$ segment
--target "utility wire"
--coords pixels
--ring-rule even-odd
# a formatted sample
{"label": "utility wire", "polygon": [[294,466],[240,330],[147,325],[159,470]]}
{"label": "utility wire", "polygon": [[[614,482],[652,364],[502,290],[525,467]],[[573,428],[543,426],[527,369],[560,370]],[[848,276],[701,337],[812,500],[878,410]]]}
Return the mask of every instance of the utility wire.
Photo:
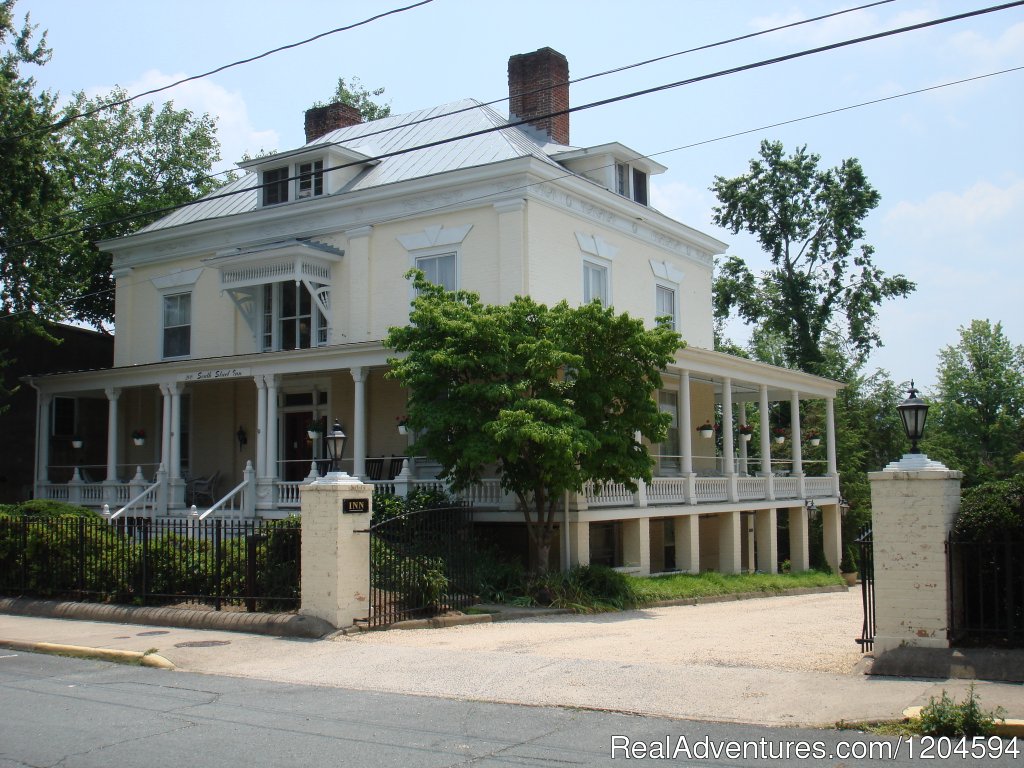
{"label": "utility wire", "polygon": [[[878,0],[871,3],[773,27],[748,34],[734,37],[663,55],[657,57],[568,80],[564,85],[570,85],[629,70],[683,55],[710,49],[799,26],[889,3],[896,0]],[[499,98],[439,115],[432,115],[389,128],[385,128],[363,134],[358,138],[361,140],[424,123],[477,109],[481,106],[491,106],[509,101],[509,96]],[[131,100],[127,99],[121,102],[114,102],[68,118],[67,122]],[[523,92],[520,96],[528,96],[546,92],[563,85],[559,84],[544,86]],[[277,153],[273,155],[282,161],[301,153],[305,149],[297,149]],[[206,180],[214,180],[218,177],[234,173],[234,169],[228,169],[216,173],[206,174],[201,177]],[[318,148],[339,146],[345,142],[324,142],[317,145]],[[95,206],[86,205],[81,210],[86,211]],[[195,79],[206,75],[198,75],[189,79]],[[140,94],[133,99],[147,94]],[[49,220],[56,220],[56,216]]]}
{"label": "utility wire", "polygon": [[143,97],[155,94],[189,82],[204,78],[241,65],[250,63],[283,51],[299,47],[334,34],[364,26],[385,17],[405,12],[433,2],[435,0],[421,0],[413,4],[381,13],[358,22],[326,31],[297,42],[283,45],[254,56],[232,62],[202,73],[186,77],[164,86],[148,90],[135,95],[101,105],[89,110],[67,116],[45,127],[7,137],[8,141],[41,132],[50,132],[61,128],[73,121],[118,106],[129,103]]}
{"label": "utility wire", "polygon": [[[871,41],[1024,5],[1024,0],[1015,1],[962,13],[800,51],[681,80],[535,116],[529,119],[521,119],[474,131],[380,154],[365,159],[323,168],[321,172],[326,173],[406,154],[527,124],[536,120],[578,112],[725,76],[739,73]],[[180,209],[245,193],[285,181],[297,180],[303,174],[296,174],[291,176],[261,185],[208,195],[193,201],[154,209],[80,227],[22,242],[11,244],[8,248],[23,247],[40,243],[107,225],[129,221],[146,216],[169,213]]]}
{"label": "utility wire", "polygon": [[[648,159],[769,129],[818,118],[940,89],[1024,70],[1024,65],[914,90],[780,121],[753,128],[722,135],[641,156],[635,159]],[[573,173],[566,173],[554,178],[525,184],[500,191],[461,200],[457,203],[446,203],[430,208],[403,215],[388,217],[369,222],[365,225],[372,226],[420,217],[450,208],[455,205],[462,205],[488,199],[497,195],[505,195],[578,175]],[[84,294],[75,298],[89,298],[114,292],[114,287]],[[0,320],[22,314],[27,314],[30,310],[25,310],[0,317]]]}

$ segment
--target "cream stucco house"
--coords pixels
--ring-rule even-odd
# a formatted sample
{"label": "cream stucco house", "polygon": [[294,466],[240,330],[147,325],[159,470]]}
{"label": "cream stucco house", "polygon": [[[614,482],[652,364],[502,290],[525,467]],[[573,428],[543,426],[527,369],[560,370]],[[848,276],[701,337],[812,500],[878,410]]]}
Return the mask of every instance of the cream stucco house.
{"label": "cream stucco house", "polygon": [[[823,514],[826,556],[839,565],[839,492],[832,413],[838,383],[713,352],[711,297],[713,259],[726,245],[649,207],[649,179],[666,168],[617,142],[582,148],[570,144],[569,123],[568,108],[568,65],[562,55],[548,48],[509,59],[510,119],[471,99],[363,124],[350,106],[335,104],[307,112],[305,146],[243,163],[241,179],[127,237],[100,244],[112,254],[116,281],[116,342],[113,368],[30,378],[38,393],[36,495],[108,507],[112,514],[183,515],[193,502],[216,515],[283,516],[299,509],[298,487],[322,470],[323,441],[307,432],[309,425],[339,419],[349,437],[342,468],[389,491],[438,482],[430,457],[407,457],[410,438],[395,428],[406,403],[403,389],[385,376],[389,351],[381,345],[389,327],[406,323],[412,290],[403,275],[415,265],[436,282],[477,291],[485,302],[504,302],[521,293],[547,303],[601,300],[651,323],[669,314],[687,343],[667,370],[659,404],[674,417],[669,440],[653,448],[656,479],[635,493],[613,488],[569,498],[559,546],[564,563],[600,561],[645,572],[669,569],[776,570],[780,530],[785,530],[794,569],[808,567],[808,515]],[[469,493],[483,521],[516,525],[522,518],[494,480]],[[83,401],[107,402],[107,421],[78,436],[101,458],[90,466],[66,444]],[[801,411],[813,415],[824,445],[804,448]],[[702,438],[696,427],[717,417],[721,426],[717,439]],[[740,427],[755,424],[756,453],[769,459],[755,461]],[[789,403],[786,424],[777,423],[778,402]],[[786,442],[775,443],[771,433],[784,426]]]}

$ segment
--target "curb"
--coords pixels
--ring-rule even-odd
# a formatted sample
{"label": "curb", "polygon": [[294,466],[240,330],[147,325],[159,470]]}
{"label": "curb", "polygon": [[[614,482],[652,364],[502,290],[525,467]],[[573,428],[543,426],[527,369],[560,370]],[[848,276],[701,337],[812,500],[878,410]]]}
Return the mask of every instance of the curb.
{"label": "curb", "polygon": [[[1014,738],[1024,738],[1024,720],[1018,719],[995,719],[994,734],[1001,737]],[[912,706],[903,710],[903,717],[912,720],[919,719],[923,706]]]}
{"label": "curb", "polygon": [[70,619],[136,624],[194,629],[209,629],[275,636],[316,639],[335,631],[334,627],[319,618],[294,614],[276,614],[206,611],[176,608],[142,607],[123,605],[36,600],[24,598],[0,598],[0,613],[45,618]]}
{"label": "curb", "polygon": [[690,598],[683,598],[652,602],[638,607],[636,610],[642,610],[646,608],[685,606],[765,598],[848,592],[850,587],[841,584],[818,587],[800,587],[783,590],[776,592],[746,592]]}
{"label": "curb", "polygon": [[97,648],[41,642],[29,642],[0,639],[0,647],[29,652],[69,656],[87,659],[96,659],[118,663],[131,664],[169,670],[177,669],[175,665],[164,657],[154,653]]}

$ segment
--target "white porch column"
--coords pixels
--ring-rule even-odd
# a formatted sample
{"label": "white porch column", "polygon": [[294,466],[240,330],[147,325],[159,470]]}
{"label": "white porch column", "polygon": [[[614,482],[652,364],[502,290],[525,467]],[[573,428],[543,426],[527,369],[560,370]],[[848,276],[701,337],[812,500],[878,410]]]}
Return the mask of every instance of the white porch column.
{"label": "white porch column", "polygon": [[739,511],[721,513],[717,515],[718,529],[719,567],[720,573],[739,573],[741,569],[741,548],[742,544],[740,536],[741,528],[741,515]]}
{"label": "white porch column", "polygon": [[798,497],[802,499],[805,495],[804,482],[804,474],[802,460],[802,441],[799,391],[791,390],[791,426],[792,448],[792,473],[797,479]]}
{"label": "white porch column", "polygon": [[169,385],[170,399],[170,422],[171,426],[170,443],[170,456],[171,460],[170,475],[172,481],[181,478],[181,384],[175,383]]}
{"label": "white porch column", "polygon": [[839,485],[839,478],[837,468],[837,460],[835,426],[834,407],[834,398],[830,396],[825,398],[826,410],[826,438],[827,466],[826,471],[829,476],[833,478],[834,492],[838,498],[840,494]]}
{"label": "white porch column", "polygon": [[264,376],[267,394],[267,420],[266,458],[265,462],[266,476],[273,479],[280,478],[279,462],[278,415],[278,388],[280,377],[276,375]]}
{"label": "white porch column", "polygon": [[677,396],[679,409],[678,417],[681,442],[681,470],[684,476],[688,475],[693,473],[692,453],[692,434],[693,430],[691,416],[690,383],[690,371],[681,369]]}
{"label": "white porch column", "polygon": [[107,469],[106,483],[117,483],[117,454],[118,442],[117,438],[118,426],[118,402],[121,392],[119,388],[109,387],[104,390],[108,401]]}
{"label": "white porch column", "polygon": [[49,483],[48,474],[51,426],[50,422],[52,402],[52,394],[39,391],[37,399],[37,435],[36,446],[37,450],[36,467],[36,478],[39,483]]}
{"label": "white porch column", "polygon": [[171,464],[171,420],[172,416],[171,411],[171,385],[162,383],[159,387],[162,397],[161,451],[161,468],[165,471],[169,471]]}
{"label": "white porch column", "polygon": [[756,510],[755,515],[756,565],[757,570],[764,573],[776,573],[778,557],[777,528],[777,512],[775,508],[763,510]]}
{"label": "white porch column", "polygon": [[353,476],[360,478],[365,478],[366,474],[365,462],[367,449],[367,435],[365,389],[365,368],[358,367],[350,369],[354,384],[354,404],[353,408],[354,418],[353,429],[354,433],[353,440]]}
{"label": "white porch column", "polygon": [[[748,459],[748,441],[741,435],[739,438],[739,466],[738,470],[740,474],[745,475],[749,474]],[[747,424],[747,409],[745,400],[738,403],[739,409],[739,417],[738,424],[740,428]]]}
{"label": "white porch column", "polygon": [[766,495],[768,500],[774,499],[774,480],[772,471],[771,450],[770,417],[768,395],[768,388],[766,384],[761,384],[759,388],[760,447],[761,459],[761,470],[759,474],[766,478]]}
{"label": "white porch column", "polygon": [[733,430],[734,420],[731,377],[724,377],[722,381],[722,408],[723,470],[726,475],[735,475],[735,451]]}
{"label": "white porch column", "polygon": [[257,462],[256,471],[257,478],[265,478],[267,474],[266,457],[267,447],[267,389],[264,375],[256,375],[254,379],[257,389],[257,411],[256,458]]}

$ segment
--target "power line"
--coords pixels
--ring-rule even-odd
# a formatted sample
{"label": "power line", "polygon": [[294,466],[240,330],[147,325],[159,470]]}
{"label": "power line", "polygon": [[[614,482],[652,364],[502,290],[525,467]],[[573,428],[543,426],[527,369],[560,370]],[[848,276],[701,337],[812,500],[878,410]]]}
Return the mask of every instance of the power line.
{"label": "power line", "polygon": [[[808,49],[636,91],[524,119],[509,121],[503,124],[388,152],[364,159],[323,168],[321,172],[326,173],[406,154],[527,124],[534,120],[574,113],[680,87],[768,66],[871,41],[1024,5],[1024,0],[1015,0],[1000,5],[979,9]],[[208,195],[193,201],[136,213],[9,245],[8,248],[23,247],[40,243],[107,225],[130,221],[141,217],[168,213],[191,206],[250,192],[254,187],[245,188]],[[284,181],[293,181],[301,177],[300,173],[256,186],[259,189]]]}
{"label": "power line", "polygon": [[435,0],[421,0],[410,5],[384,12],[355,23],[335,28],[294,43],[286,44],[250,57],[234,61],[203,73],[186,77],[164,86],[148,90],[135,95],[101,105],[89,110],[67,116],[45,127],[7,137],[8,141],[41,132],[47,132],[59,129],[73,121],[111,108],[129,103],[143,97],[155,94],[189,82],[204,78],[241,65],[250,63],[283,51],[299,47],[334,34],[364,26],[385,17],[405,12],[433,2]]}
{"label": "power line", "polygon": [[[1019,66],[909,91],[776,122],[753,128],[721,135],[677,147],[640,156],[636,159],[648,159],[671,153],[693,148],[773,128],[818,118],[919,94],[1024,70],[1024,66]],[[456,203],[444,203],[431,208],[407,214],[379,219],[365,224],[372,226],[419,217],[447,209],[455,205],[463,206],[467,204],[549,183],[562,179],[576,177],[575,173],[568,172],[555,178],[534,182],[472,198],[464,199]],[[113,292],[114,287],[80,295],[77,299],[94,297]],[[22,314],[29,314],[28,310],[0,316],[0,320]]]}
{"label": "power line", "polygon": [[[710,49],[827,19],[877,6],[891,3],[896,0],[878,0],[870,3],[825,14],[718,41],[663,55],[657,57],[568,80],[564,85],[570,85],[629,70],[683,55]],[[389,128],[385,128],[363,134],[358,138],[362,140],[390,132],[477,109],[481,106],[491,106],[508,101],[509,96],[499,98],[439,115],[432,115]],[[92,110],[70,117],[66,122],[96,113],[104,109],[124,103],[148,94],[173,87],[175,83],[171,85],[117,102],[112,102]],[[549,91],[564,84],[554,84],[522,92],[522,97]],[[275,157],[284,160],[302,153],[305,149],[298,149],[275,153]],[[203,175],[204,179],[212,180],[219,176],[235,173],[232,168],[217,173]],[[205,76],[222,70],[228,67],[222,67],[216,70],[179,81],[179,83]],[[325,142],[318,145],[318,149],[340,145],[344,142]],[[80,209],[84,211],[92,207],[87,205]],[[322,34],[331,34],[335,30]],[[56,220],[57,215],[49,220]]]}

